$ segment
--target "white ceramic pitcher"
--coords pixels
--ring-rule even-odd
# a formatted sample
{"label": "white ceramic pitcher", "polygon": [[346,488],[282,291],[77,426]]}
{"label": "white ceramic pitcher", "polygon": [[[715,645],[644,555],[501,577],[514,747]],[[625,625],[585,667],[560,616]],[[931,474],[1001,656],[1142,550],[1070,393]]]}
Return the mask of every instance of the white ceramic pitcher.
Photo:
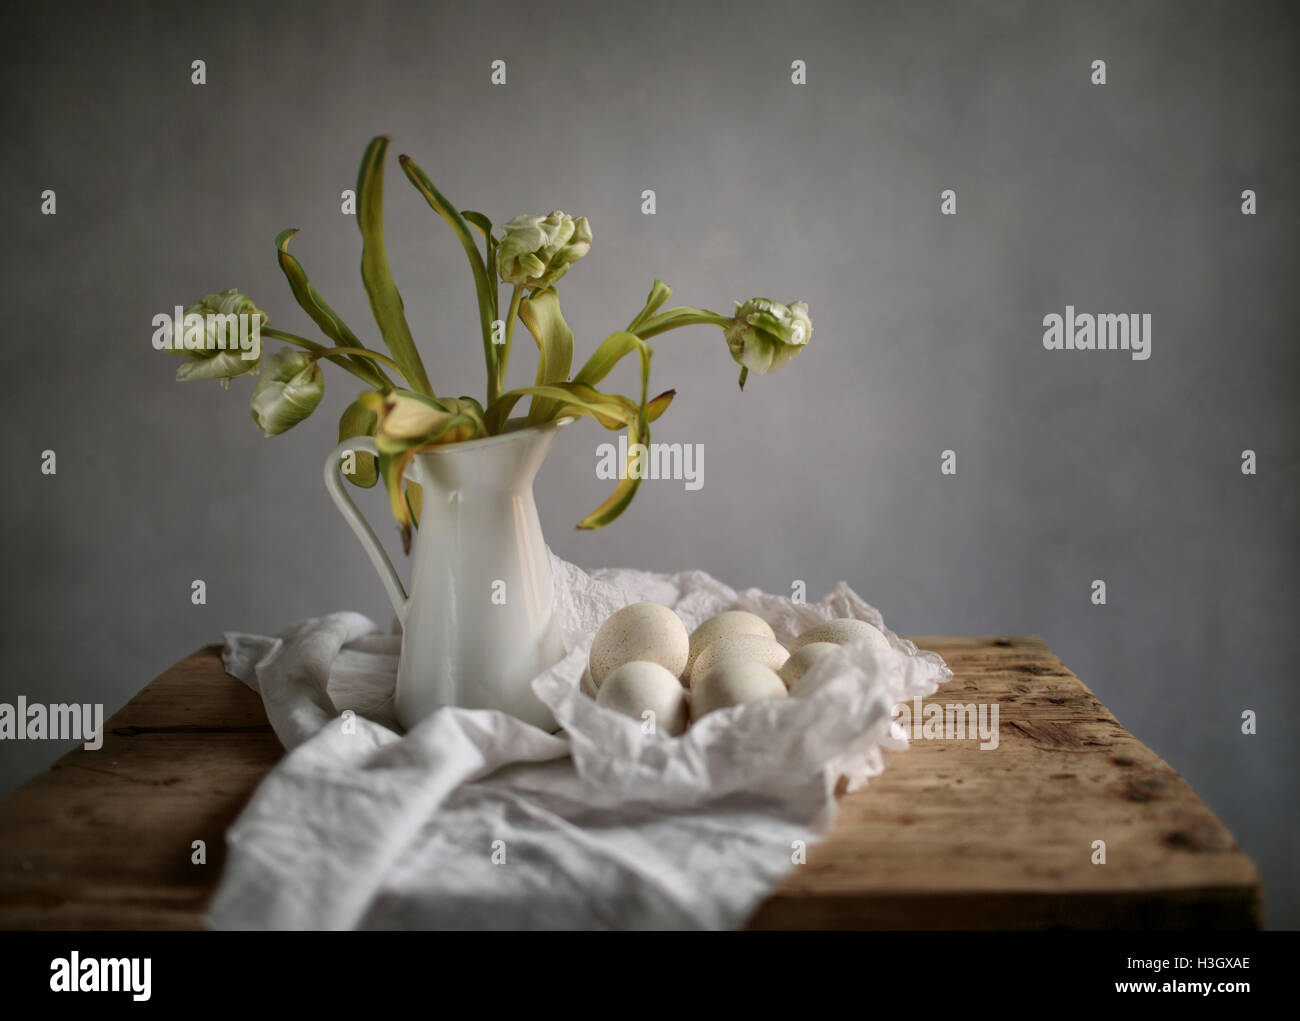
{"label": "white ceramic pitcher", "polygon": [[404,630],[395,696],[398,721],[408,730],[440,706],[499,709],[550,732],[557,728],[551,712],[532,692],[529,681],[563,657],[564,650],[553,608],[552,573],[533,494],[532,482],[565,419],[545,426],[523,428],[491,437],[454,444],[415,457],[406,477],[423,486],[423,503],[413,551],[409,596],[382,545],[346,490],[341,470],[347,451],[377,453],[372,437],[357,437],[342,441],[326,460],[324,472],[327,489],[376,568]]}

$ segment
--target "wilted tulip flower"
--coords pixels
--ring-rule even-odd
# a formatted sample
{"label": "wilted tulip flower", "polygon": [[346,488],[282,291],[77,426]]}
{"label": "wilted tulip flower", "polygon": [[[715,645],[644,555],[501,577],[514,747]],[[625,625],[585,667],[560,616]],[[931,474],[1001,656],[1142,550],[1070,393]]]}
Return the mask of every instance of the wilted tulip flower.
{"label": "wilted tulip flower", "polygon": [[415,440],[424,439],[431,443],[437,442],[446,443],[472,438],[476,435],[474,423],[466,419],[461,409],[463,404],[473,403],[456,398],[435,399],[402,391],[394,391],[384,395],[366,394],[362,399],[366,407],[377,414],[379,423],[377,432],[382,453]]}
{"label": "wilted tulip flower", "polygon": [[250,410],[255,422],[267,436],[279,435],[310,415],[321,401],[324,390],[324,377],[318,362],[309,353],[285,349],[277,352],[262,362],[260,373],[252,395]]}
{"label": "wilted tulip flower", "polygon": [[559,280],[574,262],[583,257],[590,250],[592,235],[587,219],[583,216],[575,220],[557,209],[545,217],[521,215],[504,224],[505,235],[497,249],[497,266],[500,277],[506,283],[544,289]]}
{"label": "wilted tulip flower", "polygon": [[[177,381],[220,379],[225,386],[230,379],[255,372],[258,368],[261,354],[260,330],[270,319],[251,299],[234,289],[208,295],[187,309],[185,315],[199,315],[204,321],[201,347],[187,348],[183,337],[174,337],[172,351],[187,357],[188,361],[177,369]],[[255,328],[258,336],[252,339]]]}
{"label": "wilted tulip flower", "polygon": [[742,304],[737,303],[735,316],[724,332],[733,359],[746,369],[762,374],[774,372],[789,362],[810,340],[812,327],[807,304],[801,301],[786,305],[764,298],[753,298]]}

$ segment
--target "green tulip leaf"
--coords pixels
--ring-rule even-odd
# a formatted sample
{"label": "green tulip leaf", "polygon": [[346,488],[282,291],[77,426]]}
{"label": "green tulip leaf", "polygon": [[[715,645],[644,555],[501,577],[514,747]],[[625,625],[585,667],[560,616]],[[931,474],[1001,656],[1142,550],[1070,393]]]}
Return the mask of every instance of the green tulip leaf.
{"label": "green tulip leaf", "polygon": [[[534,292],[520,303],[519,317],[538,345],[539,355],[536,385],[567,381],[571,370],[573,350],[573,334],[562,317],[558,293],[553,288]],[[535,425],[552,420],[554,409],[552,398],[534,397],[529,410],[528,422]]]}
{"label": "green tulip leaf", "polygon": [[484,214],[470,210],[461,211],[462,218],[468,223],[477,227],[486,239],[492,239],[492,234],[493,224]]}
{"label": "green tulip leaf", "polygon": [[643,408],[629,427],[628,448],[628,460],[622,477],[611,494],[602,504],[580,521],[576,527],[581,530],[595,530],[604,527],[619,517],[630,504],[640,484],[640,470],[637,466],[642,462],[640,455],[642,449],[648,449],[650,436],[645,409]]}
{"label": "green tulip leaf", "polygon": [[447,402],[455,412],[464,415],[474,423],[476,436],[487,435],[488,431],[482,406],[478,401],[471,397],[462,396]]}
{"label": "green tulip leaf", "polygon": [[401,155],[399,162],[405,174],[430,205],[451,227],[461,242],[471,266],[478,300],[482,337],[490,378],[494,378],[497,354],[491,341],[492,322],[497,316],[495,276],[490,280],[487,267],[470,231],[467,221],[436,187],[426,173],[409,156]]}
{"label": "green tulip leaf", "polygon": [[[378,426],[378,414],[359,400],[349,405],[339,420],[338,435],[338,442],[360,436],[374,436]],[[354,484],[362,488],[372,488],[378,480],[376,457],[364,451],[355,451],[355,472],[351,474],[344,473],[344,477]]]}
{"label": "green tulip leaf", "polygon": [[638,335],[627,331],[620,331],[610,335],[598,347],[574,377],[574,381],[592,386],[604,379],[623,357],[635,351],[641,353],[644,365],[648,366],[648,357],[652,350]]}
{"label": "green tulip leaf", "polygon": [[643,339],[648,339],[653,336],[685,325],[706,324],[724,327],[731,322],[731,318],[709,310],[683,306],[671,308],[665,312],[649,316],[639,322],[635,331],[637,335]]}
{"label": "green tulip leaf", "polygon": [[647,422],[654,422],[666,411],[676,394],[676,390],[668,390],[646,403],[646,414]]}
{"label": "green tulip leaf", "polygon": [[[483,235],[485,248],[484,257],[486,271],[490,279],[494,279],[495,273],[497,240],[492,233],[493,227],[491,220],[481,213],[469,209],[460,213],[466,222],[478,228]],[[498,302],[498,295],[496,286],[490,286],[490,290],[493,319],[497,318],[499,313]]]}
{"label": "green tulip leaf", "polygon": [[644,307],[634,320],[627,327],[628,332],[636,333],[641,325],[651,318],[672,294],[672,288],[661,280],[656,279],[648,296]]}
{"label": "green tulip leaf", "polygon": [[[572,414],[592,418],[609,430],[627,428],[629,437],[629,467],[635,462],[636,444],[649,442],[649,422],[659,417],[672,401],[676,391],[667,391],[647,402],[644,397],[640,405],[621,395],[605,394],[586,384],[571,382],[528,387],[506,393],[487,409],[487,422],[492,431],[499,432],[516,402],[526,395],[540,396],[551,400],[554,405],[552,420]],[[640,482],[639,476],[628,468],[609,498],[577,524],[579,529],[591,530],[603,527],[617,518],[630,503]]]}
{"label": "green tulip leaf", "polygon": [[592,418],[608,429],[615,430],[623,428],[636,418],[639,406],[622,395],[605,394],[584,384],[569,382],[520,388],[506,393],[486,409],[486,422],[490,433],[495,434],[503,430],[516,403],[525,396],[543,397],[553,400],[556,405],[550,421],[570,413]]}
{"label": "green tulip leaf", "polygon": [[419,528],[422,510],[422,485],[409,481],[406,484],[406,497],[408,506],[410,510],[415,528]]}
{"label": "green tulip leaf", "polygon": [[[299,231],[296,227],[279,232],[275,239],[278,262],[290,285],[292,293],[300,306],[337,347],[361,347],[365,346],[333,310],[311,283],[299,261],[287,251],[289,242]],[[348,356],[346,360],[377,386],[391,386],[391,381],[381,368],[361,358]]]}
{"label": "green tulip leaf", "polygon": [[419,392],[432,395],[433,391],[404,314],[404,305],[392,277],[385,249],[383,219],[383,192],[384,162],[389,142],[388,137],[380,136],[370,142],[363,157],[357,184],[357,218],[363,239],[361,272],[372,310],[385,342],[409,384]]}

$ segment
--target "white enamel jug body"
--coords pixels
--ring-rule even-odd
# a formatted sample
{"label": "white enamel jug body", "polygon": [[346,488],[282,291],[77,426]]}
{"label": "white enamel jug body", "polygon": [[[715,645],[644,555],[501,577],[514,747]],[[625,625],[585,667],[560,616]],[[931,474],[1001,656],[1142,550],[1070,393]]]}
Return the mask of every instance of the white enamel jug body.
{"label": "white enamel jug body", "polygon": [[539,427],[529,427],[416,455],[406,477],[422,486],[422,506],[413,551],[409,596],[383,547],[345,489],[340,469],[347,451],[376,453],[373,439],[359,436],[340,443],[324,465],[327,489],[376,567],[404,630],[395,699],[398,719],[407,730],[441,706],[498,709],[548,731],[557,728],[551,713],[533,694],[529,681],[564,656],[564,651],[554,611],[553,580],[533,493],[534,478],[564,421]]}

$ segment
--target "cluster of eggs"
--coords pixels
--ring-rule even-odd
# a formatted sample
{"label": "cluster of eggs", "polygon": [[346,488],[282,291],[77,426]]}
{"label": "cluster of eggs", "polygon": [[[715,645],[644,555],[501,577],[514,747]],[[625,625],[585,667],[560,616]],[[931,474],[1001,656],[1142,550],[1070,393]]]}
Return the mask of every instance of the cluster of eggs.
{"label": "cluster of eggs", "polygon": [[675,737],[685,730],[690,719],[698,719],[712,711],[747,702],[798,695],[797,684],[816,661],[842,644],[865,641],[869,647],[888,650],[890,646],[882,632],[865,621],[848,618],[826,621],[805,631],[786,648],[776,640],[772,627],[759,616],[745,611],[727,611],[710,618],[689,634],[676,612],[661,604],[645,602],[629,605],[612,614],[597,631],[590,653],[589,673],[599,704],[639,720],[652,711],[657,728]]}

